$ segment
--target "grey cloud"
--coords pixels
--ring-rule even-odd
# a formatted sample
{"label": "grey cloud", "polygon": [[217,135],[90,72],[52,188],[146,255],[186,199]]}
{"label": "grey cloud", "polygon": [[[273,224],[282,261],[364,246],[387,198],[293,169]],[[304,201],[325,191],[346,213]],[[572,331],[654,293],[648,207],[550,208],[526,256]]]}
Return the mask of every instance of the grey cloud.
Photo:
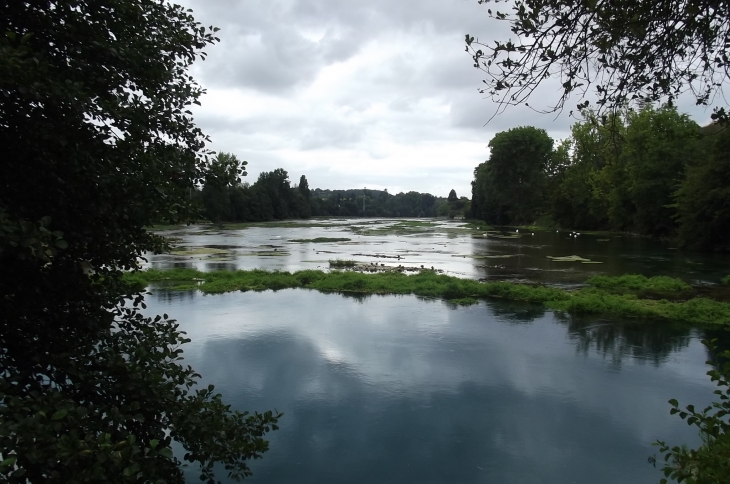
{"label": "grey cloud", "polygon": [[[357,126],[352,123],[332,120],[325,117],[307,116],[307,114],[279,116],[273,114],[269,116],[258,116],[236,119],[220,116],[210,115],[197,117],[198,124],[206,132],[228,133],[236,134],[239,140],[246,141],[260,145],[264,135],[275,133],[277,140],[296,140],[295,144],[302,150],[311,150],[323,148],[353,148],[363,137],[366,126]],[[284,146],[278,145],[270,148],[279,149]]]}
{"label": "grey cloud", "polygon": [[565,110],[561,113],[547,114],[541,113],[525,106],[509,106],[494,117],[494,113],[501,108],[486,95],[479,93],[475,91],[471,94],[463,94],[455,95],[451,107],[450,120],[453,127],[484,131],[487,130],[493,133],[504,131],[519,126],[529,125],[544,129],[555,138],[566,137],[570,131],[570,127],[579,120],[569,116],[569,110]]}
{"label": "grey cloud", "polygon": [[[229,1],[204,2],[200,0],[187,0],[187,4],[193,8],[195,16],[206,25],[210,24],[220,26],[221,44],[209,49],[209,61],[202,80],[209,85],[233,86],[237,85],[267,92],[284,92],[293,87],[310,82],[321,68],[332,63],[349,59],[371,40],[399,32],[409,32],[425,39],[444,39],[443,46],[434,53],[439,56],[448,49],[462,54],[464,65],[471,65],[463,49],[463,37],[465,33],[479,31],[487,12],[472,0],[456,2],[443,0],[414,1],[361,1],[343,2],[336,0],[249,1],[245,2]],[[324,33],[318,43],[307,39],[306,34],[313,31]],[[436,63],[433,67],[437,78],[443,69]],[[505,25],[498,35],[503,36],[508,32]]]}

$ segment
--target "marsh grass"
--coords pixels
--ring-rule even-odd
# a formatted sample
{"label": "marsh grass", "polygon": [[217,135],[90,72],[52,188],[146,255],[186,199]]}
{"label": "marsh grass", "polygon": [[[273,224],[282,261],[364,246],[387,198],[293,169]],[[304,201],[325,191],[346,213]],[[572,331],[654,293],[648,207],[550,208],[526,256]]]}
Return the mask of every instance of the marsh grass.
{"label": "marsh grass", "polygon": [[[306,270],[294,272],[260,270],[203,272],[191,269],[174,269],[166,271],[151,269],[126,274],[124,280],[139,289],[156,282],[165,281],[169,288],[184,290],[197,289],[205,293],[220,293],[234,291],[258,291],[291,288],[304,288],[327,292],[366,294],[411,294],[423,297],[443,299],[457,305],[468,305],[487,298],[498,298],[542,304],[552,309],[575,314],[604,314],[639,320],[650,320],[654,319],[680,321],[693,324],[730,324],[730,303],[699,297],[681,301],[642,299],[639,294],[645,289],[684,291],[685,284],[670,278],[641,278],[644,276],[597,277],[590,279],[589,286],[573,291],[544,286],[535,286],[505,282],[482,282],[438,274],[431,270],[409,275],[398,272],[364,273],[349,271],[332,271]],[[345,264],[357,262],[333,260],[334,267],[349,267]]]}

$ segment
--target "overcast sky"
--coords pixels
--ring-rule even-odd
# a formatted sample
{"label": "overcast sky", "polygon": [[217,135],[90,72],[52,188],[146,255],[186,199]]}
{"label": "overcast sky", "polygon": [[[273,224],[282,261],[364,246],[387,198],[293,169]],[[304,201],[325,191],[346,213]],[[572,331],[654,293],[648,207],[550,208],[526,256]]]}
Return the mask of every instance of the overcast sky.
{"label": "overcast sky", "polygon": [[[196,122],[212,139],[212,150],[230,152],[249,162],[247,182],[253,183],[261,172],[283,167],[295,183],[303,173],[312,188],[339,189],[357,188],[388,189],[390,193],[413,190],[445,197],[453,187],[459,196],[469,196],[474,167],[489,157],[487,145],[494,133],[525,124],[545,128],[554,139],[565,138],[573,121],[568,115],[539,115],[527,109],[512,108],[485,125],[496,109],[495,104],[478,92],[482,77],[463,48],[467,32],[484,40],[509,38],[507,24],[489,19],[485,7],[472,0],[176,0],[193,11],[198,22],[219,27],[220,43],[208,48],[208,60],[194,64],[192,73],[207,91],[200,108],[194,110]],[[538,95],[543,100],[557,99],[557,89],[547,84]],[[710,111],[694,109],[694,119],[703,124],[709,120]]]}

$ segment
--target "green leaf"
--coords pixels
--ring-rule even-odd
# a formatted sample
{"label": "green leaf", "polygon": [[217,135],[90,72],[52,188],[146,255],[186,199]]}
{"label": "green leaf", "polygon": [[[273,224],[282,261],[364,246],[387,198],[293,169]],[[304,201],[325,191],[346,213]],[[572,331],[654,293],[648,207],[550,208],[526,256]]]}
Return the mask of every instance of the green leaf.
{"label": "green leaf", "polygon": [[172,449],[168,447],[164,447],[164,448],[158,450],[158,454],[169,459],[173,459],[173,453]]}
{"label": "green leaf", "polygon": [[52,416],[52,420],[60,420],[64,418],[67,414],[69,412],[65,409],[63,409],[56,411]]}

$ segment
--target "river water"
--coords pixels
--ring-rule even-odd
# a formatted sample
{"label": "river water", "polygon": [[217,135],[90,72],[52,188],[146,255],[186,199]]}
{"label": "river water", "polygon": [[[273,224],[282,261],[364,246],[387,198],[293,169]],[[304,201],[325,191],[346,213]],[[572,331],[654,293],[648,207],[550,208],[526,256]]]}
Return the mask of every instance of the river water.
{"label": "river water", "polygon": [[147,299],[148,311],[176,316],[193,341],[185,347],[185,361],[201,373],[205,384],[212,383],[237,410],[276,410],[284,412],[279,431],[270,434],[271,449],[262,460],[253,462],[253,483],[484,483],[657,483],[661,473],[647,462],[656,439],[698,445],[697,433],[669,412],[668,398],[703,406],[711,401],[713,386],[705,374],[707,356],[696,331],[661,325],[630,327],[603,320],[566,318],[530,305],[496,302],[456,308],[442,302],[420,300],[416,297],[376,296],[359,299],[304,290],[213,295],[155,289]]}
{"label": "river water", "polygon": [[[590,276],[598,274],[620,275],[628,273],[677,276],[692,284],[714,284],[730,273],[730,257],[725,254],[708,254],[679,250],[670,244],[627,235],[573,234],[569,231],[534,231],[514,229],[490,231],[467,228],[463,222],[435,221],[431,219],[386,220],[372,219],[332,219],[315,221],[294,221],[277,225],[228,230],[221,230],[209,225],[198,225],[163,232],[173,238],[181,249],[192,249],[191,253],[150,255],[148,266],[160,268],[177,267],[195,267],[202,270],[262,268],[272,270],[328,269],[330,259],[343,259],[388,266],[431,267],[453,276],[568,286],[582,283]],[[319,237],[351,239],[332,243],[301,243],[294,240],[313,239]],[[550,258],[576,255],[591,262],[556,261]]]}
{"label": "river water", "polygon": [[[699,445],[697,432],[669,412],[669,398],[702,408],[712,401],[714,386],[706,375],[708,355],[700,340],[707,335],[699,330],[667,324],[630,324],[598,318],[569,317],[526,304],[493,300],[466,308],[410,296],[354,297],[297,289],[212,295],[153,287],[147,302],[149,314],[167,313],[177,319],[193,341],[185,347],[184,358],[237,409],[262,411],[274,408],[284,413],[279,430],[268,435],[272,449],[252,465],[251,483],[604,483],[656,483],[663,475],[646,460],[657,451],[652,445],[658,438],[674,444]],[[519,238],[502,238],[443,222],[434,227],[387,231],[390,222],[372,221],[377,230],[364,233],[335,221],[332,226],[264,227],[220,231],[198,226],[170,232],[189,254],[151,256],[148,266],[211,269],[258,268],[277,269],[328,268],[327,259],[340,258],[389,265],[433,265],[451,275],[568,285],[579,283],[592,274],[638,273],[675,275],[695,284],[711,284],[730,273],[728,257],[685,252],[637,238],[549,232],[523,232]],[[603,264],[555,262],[546,256],[577,255]],[[322,236],[351,238],[346,242],[318,244],[291,241]],[[189,482],[197,482],[197,473],[191,472]]]}

